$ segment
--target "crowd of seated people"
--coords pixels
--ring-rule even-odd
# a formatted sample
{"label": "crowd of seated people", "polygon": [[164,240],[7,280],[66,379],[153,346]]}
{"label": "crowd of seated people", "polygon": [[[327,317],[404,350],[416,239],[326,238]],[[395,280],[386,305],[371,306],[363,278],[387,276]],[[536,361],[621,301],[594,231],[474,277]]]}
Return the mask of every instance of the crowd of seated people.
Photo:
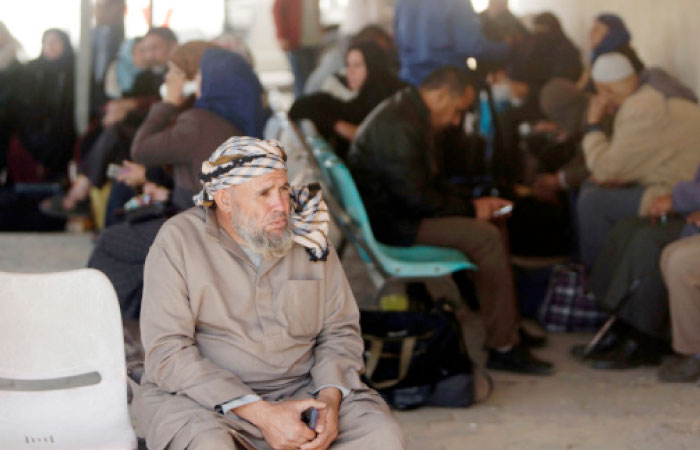
{"label": "crowd of seated people", "polygon": [[[405,0],[397,3],[395,33],[403,80],[415,87],[402,89],[376,107],[359,128],[346,159],[362,195],[376,238],[391,245],[432,244],[460,249],[481,268],[473,277],[486,324],[490,368],[547,373],[547,365],[522,349],[521,336],[497,333],[498,324],[517,330],[517,316],[496,305],[517,304],[516,294],[511,292],[507,244],[499,243],[498,227],[488,228],[494,210],[511,200],[531,242],[553,241],[561,229],[550,231],[535,215],[527,217],[525,200],[565,212],[575,241],[569,249],[571,258],[584,263],[588,290],[594,294],[601,308],[617,315],[617,323],[588,357],[588,363],[597,368],[625,368],[658,363],[672,335],[674,350],[683,356],[666,364],[658,373],[662,381],[693,381],[699,378],[697,334],[688,332],[700,302],[697,289],[690,287],[698,275],[691,268],[678,269],[678,261],[687,261],[694,254],[689,230],[696,229],[697,192],[690,187],[700,160],[697,95],[661,68],[644,66],[630,45],[630,35],[621,18],[610,13],[597,16],[591,30],[591,66],[583,68],[579,52],[565,36],[555,16],[549,13],[537,15],[533,29],[525,34],[504,19],[503,48],[491,42],[478,47],[487,68],[497,71],[504,67],[516,110],[529,103],[535,113],[516,117],[512,126],[501,133],[514,132],[526,145],[509,143],[510,158],[495,153],[491,170],[496,172],[498,163],[510,166],[506,185],[494,184],[507,198],[478,197],[440,175],[449,151],[439,129],[462,124],[462,115],[484,82],[477,72],[450,91],[449,61],[464,56],[479,56],[479,52],[467,50],[451,27],[451,17],[471,17],[468,6],[446,1],[436,8]],[[475,245],[493,245],[486,262]],[[511,248],[516,248],[523,231],[514,235],[511,227]],[[500,284],[486,290],[489,277]],[[505,78],[501,74],[485,78],[492,81]],[[484,38],[470,34],[473,44]],[[513,107],[505,107],[507,115],[513,115]],[[529,124],[525,135],[521,123]],[[677,275],[669,268],[675,263]]]}
{"label": "crowd of seated people", "polygon": [[[42,204],[42,209],[48,213],[65,214],[74,212],[78,209],[86,210],[89,192],[92,187],[101,187],[108,181],[107,170],[109,164],[119,164],[128,157],[130,144],[138,128],[143,121],[151,104],[159,98],[159,89],[164,80],[169,58],[177,47],[177,38],[171,30],[166,28],[153,28],[144,36],[142,44],[145,48],[145,57],[149,69],[141,72],[135,77],[131,90],[123,94],[121,98],[107,101],[102,107],[103,113],[92,129],[88,133],[83,143],[83,156],[78,176],[64,197],[53,197]],[[140,43],[135,48],[139,50]]]}
{"label": "crowd of seated people", "polygon": [[[630,45],[630,34],[621,18],[609,13],[596,17],[590,35],[592,57],[587,65],[553,13],[538,14],[528,28],[498,0],[481,17],[463,0],[397,0],[393,35],[371,24],[351,37],[344,36],[317,67],[303,96],[300,84],[288,116],[293,120],[310,119],[352,172],[377,241],[394,246],[431,245],[461,250],[479,269],[471,274],[459,272],[453,276],[462,299],[477,298],[486,331],[487,367],[531,376],[552,374],[552,364],[537,357],[532,349],[546,344],[546,337],[532,335],[521,324],[519,295],[511,263],[512,252],[566,256],[586,268],[586,288],[617,321],[583,359],[595,369],[617,369],[660,364],[670,345],[677,356],[659,370],[660,380],[694,382],[700,378],[700,275],[696,261],[700,252],[700,107],[695,93],[661,68],[644,66]],[[112,183],[102,230],[87,265],[104,272],[113,283],[125,318],[139,318],[144,291],[159,301],[148,313],[147,383],[155,403],[173,401],[162,392],[170,381],[183,388],[188,380],[165,373],[170,356],[159,354],[159,339],[175,348],[183,344],[171,334],[180,329],[193,333],[198,313],[224,327],[226,313],[188,310],[192,285],[202,289],[202,298],[214,294],[181,270],[216,278],[216,270],[192,269],[185,257],[207,258],[193,242],[183,243],[172,233],[212,236],[245,267],[244,285],[265,265],[269,255],[251,248],[280,246],[279,258],[292,258],[289,248],[266,234],[286,214],[299,214],[305,206],[289,212],[286,178],[286,155],[275,143],[260,140],[269,113],[259,79],[241,42],[225,37],[218,43],[195,41],[178,44],[173,31],[154,27],[144,37],[124,41],[101,78],[105,95],[86,136],[77,137],[73,123],[73,50],[66,34],[53,28],[44,33],[41,57],[23,66],[5,53],[0,54],[0,75],[27,94],[15,99],[2,83],[1,161],[17,181],[54,180],[65,183],[68,162],[78,154],[82,160],[77,178],[64,194],[41,203],[46,213],[67,214],[85,207],[90,189]],[[155,289],[163,284],[158,271],[187,278],[177,293],[181,317],[167,316],[178,330],[159,330],[167,299]],[[244,413],[252,394],[241,380],[225,382],[230,398],[213,398],[203,386],[190,387],[193,396]],[[477,177],[464,154],[484,153],[484,138],[495,146]],[[474,136],[475,116],[486,109],[493,117],[492,136]],[[314,387],[334,390],[329,404],[350,394],[340,387],[357,382],[354,376]],[[4,27],[0,27],[0,46],[16,52],[18,46]],[[328,320],[356,320],[354,310],[342,301],[343,315]],[[240,206],[233,191],[252,196],[251,206]],[[337,262],[337,255],[326,247],[317,260]],[[504,103],[495,109],[492,98],[502,85]],[[189,443],[179,428],[166,437]],[[466,58],[476,58],[478,71],[465,68]],[[240,188],[265,182],[267,187],[255,192]],[[201,367],[200,380],[203,384],[212,367]],[[241,334],[261,332],[248,323]],[[294,336],[284,336],[283,345],[293,347]],[[271,215],[269,226],[256,207]],[[333,271],[323,274],[345,284]],[[276,294],[260,289],[269,302]],[[251,217],[238,218],[236,206]],[[281,398],[290,398],[295,392],[279,392]],[[546,218],[566,216],[560,224]],[[186,402],[172,408],[195,408]],[[252,439],[273,438],[253,433]],[[566,244],[546,247],[558,239]],[[298,296],[309,292],[300,284]],[[581,358],[581,346],[571,350]]]}
{"label": "crowd of seated people", "polygon": [[[461,250],[479,269],[452,275],[464,303],[476,298],[484,324],[488,369],[545,376],[555,369],[533,352],[547,341],[522,327],[520,297],[512,265],[512,253],[566,257],[583,265],[586,289],[615,321],[593,348],[573,347],[572,354],[596,369],[619,369],[661,364],[664,353],[676,352],[659,370],[660,381],[694,382],[700,379],[700,240],[700,108],[696,94],[660,67],[645,67],[633,49],[623,19],[610,13],[596,16],[590,33],[591,57],[585,68],[580,53],[552,13],[537,14],[528,28],[498,0],[480,16],[462,0],[397,0],[393,35],[371,23],[334,44],[318,65],[288,113],[291,120],[310,119],[352,172],[377,241],[394,246],[431,245]],[[288,185],[286,153],[277,142],[261,140],[268,115],[264,92],[247,51],[235,37],[224,36],[217,42],[192,41],[180,44],[171,29],[156,28],[115,48],[109,39],[97,43],[112,56],[92,81],[105,95],[95,102],[92,125],[86,136],[77,137],[73,123],[73,50],[66,34],[54,28],[43,33],[41,57],[23,66],[16,61],[17,45],[5,28],[0,26],[2,92],[1,160],[15,181],[65,181],[69,160],[81,156],[79,175],[65,194],[44,201],[44,211],[64,214],[84,208],[90,188],[112,183],[102,229],[87,265],[105,273],[116,289],[124,319],[138,319],[144,310],[145,376],[135,395],[135,410],[150,443],[202,449],[232,440],[222,421],[249,442],[292,442],[323,446],[336,439],[362,449],[367,437],[351,430],[369,426],[362,410],[388,426],[375,437],[397,449],[402,439],[380,398],[360,384],[361,351],[356,306],[334,251],[328,244],[327,213],[315,190],[299,191]],[[272,404],[283,415],[314,405],[330,414],[329,430],[283,437],[276,430]],[[228,310],[220,293],[241,287],[255,302]],[[322,283],[334,307],[322,318],[301,300],[320,298]],[[488,111],[495,125],[479,137],[473,132],[479,116]],[[302,40],[288,47],[292,63],[301,58]],[[244,370],[231,369],[233,355],[251,362]],[[300,310],[275,309],[283,295]],[[280,389],[286,371],[294,371],[294,381]],[[477,70],[466,69],[465,59],[476,58]],[[482,151],[483,167],[469,166]],[[240,335],[264,356],[240,344]],[[17,97],[7,86],[18,86],[25,95]],[[493,144],[493,152],[484,151],[483,139]],[[175,424],[172,417],[198,418]],[[306,398],[313,391],[322,403]]]}

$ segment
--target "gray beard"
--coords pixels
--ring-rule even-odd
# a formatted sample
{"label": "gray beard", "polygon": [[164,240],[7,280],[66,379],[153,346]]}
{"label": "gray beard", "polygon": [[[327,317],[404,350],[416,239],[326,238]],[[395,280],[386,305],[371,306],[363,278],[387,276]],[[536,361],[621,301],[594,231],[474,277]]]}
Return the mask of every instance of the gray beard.
{"label": "gray beard", "polygon": [[293,244],[293,236],[288,222],[281,234],[267,233],[263,230],[257,230],[254,223],[246,217],[244,217],[234,212],[231,216],[231,223],[238,236],[244,241],[246,246],[266,259],[270,259],[276,257],[283,257],[291,248]]}

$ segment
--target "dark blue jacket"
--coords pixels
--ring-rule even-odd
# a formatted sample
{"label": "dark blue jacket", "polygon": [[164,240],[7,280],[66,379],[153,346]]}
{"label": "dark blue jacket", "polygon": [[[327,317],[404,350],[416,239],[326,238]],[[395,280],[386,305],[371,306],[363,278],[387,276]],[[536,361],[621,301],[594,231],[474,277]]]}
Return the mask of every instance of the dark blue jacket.
{"label": "dark blue jacket", "polygon": [[497,63],[502,62],[508,57],[509,48],[506,44],[489,41],[483,35],[479,17],[474,10],[470,0],[398,0],[395,9],[395,38],[401,62],[400,77],[406,81],[417,86],[434,70],[445,65],[465,66],[466,58],[473,57],[480,61]]}

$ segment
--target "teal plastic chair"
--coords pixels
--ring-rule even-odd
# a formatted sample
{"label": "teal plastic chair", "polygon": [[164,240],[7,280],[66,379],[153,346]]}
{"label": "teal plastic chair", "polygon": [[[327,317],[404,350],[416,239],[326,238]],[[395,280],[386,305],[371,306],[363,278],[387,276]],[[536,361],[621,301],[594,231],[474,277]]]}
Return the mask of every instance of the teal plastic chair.
{"label": "teal plastic chair", "polygon": [[460,251],[443,247],[425,246],[398,247],[386,245],[376,241],[372,231],[366,210],[354,181],[346,165],[330,150],[330,146],[319,136],[311,138],[313,153],[320,167],[323,180],[331,195],[326,192],[324,196],[334,217],[350,242],[358,248],[360,255],[366,263],[372,263],[384,279],[379,287],[380,293],[390,280],[410,281],[445,276],[460,270],[477,270],[476,266]]}

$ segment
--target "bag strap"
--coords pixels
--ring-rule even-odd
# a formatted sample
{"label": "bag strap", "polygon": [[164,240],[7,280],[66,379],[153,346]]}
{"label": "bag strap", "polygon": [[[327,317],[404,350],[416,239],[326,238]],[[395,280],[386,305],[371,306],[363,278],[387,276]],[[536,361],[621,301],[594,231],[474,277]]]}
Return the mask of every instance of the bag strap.
{"label": "bag strap", "polygon": [[380,359],[383,346],[383,342],[381,339],[373,337],[365,336],[365,340],[366,339],[370,341],[370,347],[368,351],[369,355],[365,367],[365,374],[367,379],[371,381],[373,374],[376,369]]}
{"label": "bag strap", "polygon": [[381,339],[374,337],[365,337],[371,341],[369,352],[369,356],[366,365],[365,374],[368,381],[370,381],[375,389],[384,389],[392,387],[396,385],[404,379],[407,374],[417,341],[417,337],[410,336],[402,339],[402,343],[401,352],[399,358],[399,372],[397,378],[378,382],[372,382],[372,376],[377,367],[382,354],[384,343]]}

